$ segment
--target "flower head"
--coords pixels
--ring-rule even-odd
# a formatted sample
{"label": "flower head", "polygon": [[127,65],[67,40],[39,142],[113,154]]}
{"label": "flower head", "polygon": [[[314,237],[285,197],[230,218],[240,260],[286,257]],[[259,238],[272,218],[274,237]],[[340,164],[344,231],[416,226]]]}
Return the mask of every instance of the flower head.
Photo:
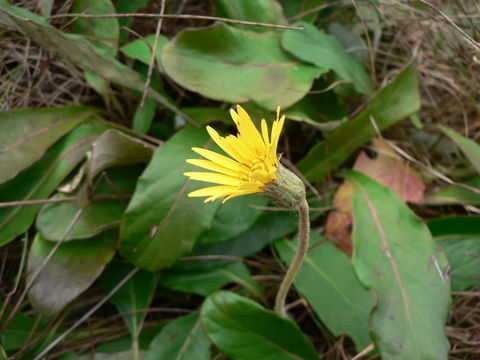
{"label": "flower head", "polygon": [[208,133],[215,142],[229,157],[204,149],[195,147],[191,149],[206,159],[188,159],[186,162],[210,171],[206,172],[189,172],[183,173],[191,179],[218,184],[188,193],[188,197],[207,197],[206,202],[212,201],[225,196],[223,203],[235,197],[256,193],[264,193],[267,185],[278,179],[279,160],[277,154],[277,145],[286,116],[280,116],[280,107],[277,108],[277,116],[272,126],[271,134],[269,134],[267,125],[264,118],[261,123],[261,134],[257,129],[248,114],[241,106],[237,104],[237,111],[229,110],[238,130],[238,134],[222,137],[212,128],[207,126]]}

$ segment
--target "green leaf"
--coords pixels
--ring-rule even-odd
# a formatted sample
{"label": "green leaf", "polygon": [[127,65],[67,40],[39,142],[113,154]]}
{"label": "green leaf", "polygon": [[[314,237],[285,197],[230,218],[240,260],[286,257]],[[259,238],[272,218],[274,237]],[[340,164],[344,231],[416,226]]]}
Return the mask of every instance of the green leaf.
{"label": "green leaf", "polygon": [[296,57],[304,61],[314,64],[319,68],[333,70],[340,79],[350,81],[357,92],[365,94],[371,94],[373,90],[373,86],[367,73],[364,67],[352,54],[348,53],[343,44],[335,37],[320,30],[313,25],[308,23],[301,23],[295,25],[304,27],[304,31],[284,31],[282,39],[282,44],[283,48]]}
{"label": "green leaf", "polygon": [[474,141],[459,134],[453,130],[447,127],[440,125],[437,126],[451,139],[455,142],[468,159],[472,165],[475,170],[480,174],[480,145]]}
{"label": "green leaf", "polygon": [[436,241],[441,244],[446,254],[452,269],[450,276],[451,276],[452,291],[463,291],[468,290],[480,282],[480,274],[478,270],[480,267],[480,216],[448,216],[431,220],[428,223],[429,228]]}
{"label": "green leaf", "polygon": [[391,83],[380,90],[369,102],[365,110],[333,131],[327,139],[312,148],[305,158],[300,161],[297,166],[309,181],[320,181],[330,172],[342,164],[359,147],[377,135],[375,128],[371,124],[372,118],[381,132],[418,110],[420,106],[418,90],[418,85],[415,66],[411,64],[400,73]]}
{"label": "green leaf", "polygon": [[[288,19],[297,16],[302,15],[300,18],[306,21],[312,21],[317,17],[318,11],[314,11],[315,9],[324,4],[325,0],[304,0],[300,1],[284,0],[280,0],[284,12]],[[306,15],[302,14],[310,10],[314,10]]]}
{"label": "green leaf", "polygon": [[[43,315],[48,316],[58,313],[69,303],[90,286],[103,270],[115,253],[116,241],[117,236],[115,232],[106,232],[92,239],[71,242],[62,244],[36,277],[28,293],[29,300],[34,308]],[[32,245],[28,258],[27,273],[27,284],[31,281],[55,245],[55,243],[47,241],[37,234]]]}
{"label": "green leaf", "polygon": [[[41,315],[35,312],[34,317],[25,315],[25,314],[17,311],[6,327],[0,334],[0,343],[6,351],[10,351],[22,348],[29,341],[35,341],[38,336],[43,336],[42,331],[44,330],[46,323],[45,318],[42,319]],[[12,309],[8,304],[2,317],[0,317],[0,322],[3,326],[3,323],[10,315]],[[4,303],[0,302],[0,307],[3,308]]]}
{"label": "green leaf", "polygon": [[[320,93],[312,93],[307,95],[299,101],[287,109],[286,109],[284,113],[289,120],[302,121],[320,130],[324,133],[328,133],[338,127],[346,117],[346,114],[339,102],[338,98],[335,94],[333,90]],[[312,91],[322,91],[329,86],[325,81],[317,80],[312,87]]]}
{"label": "green leaf", "polygon": [[[336,337],[347,333],[354,341],[358,351],[362,350],[372,342],[369,335],[369,314],[375,302],[373,295],[361,285],[357,277],[350,259],[330,242],[325,242],[320,245],[316,246],[309,250],[301,269],[294,282],[295,287],[310,304],[317,315]],[[296,243],[283,239],[275,243],[276,248],[284,262],[290,263],[295,253]],[[321,240],[319,235],[311,232],[311,243],[315,243]]]}
{"label": "green leaf", "polygon": [[[140,75],[123,64],[113,58],[103,50],[95,46],[83,37],[78,35],[65,33],[45,23],[45,20],[28,11],[16,7],[9,4],[4,0],[0,0],[0,19],[8,24],[15,29],[24,33],[35,42],[51,50],[54,50],[73,64],[85,71],[90,72],[112,82],[130,89],[143,92],[144,82]],[[163,95],[149,87],[147,94],[153,99],[181,117],[186,117],[178,108]]]}
{"label": "green leaf", "polygon": [[[93,125],[82,125],[64,137],[48,150],[41,160],[20,173],[16,178],[0,186],[0,202],[41,199],[46,199],[68,175],[84,158],[92,143],[98,135],[109,128],[102,123]],[[27,206],[14,206],[0,209],[0,245],[5,244],[26,231],[32,223],[40,205],[31,205]]]}
{"label": "green leaf", "polygon": [[[197,244],[189,256],[200,256],[208,255],[210,259],[199,259],[182,261],[175,264],[175,269],[187,271],[202,270],[209,268],[216,267],[230,263],[235,260],[229,259],[225,259],[224,256],[244,257],[249,256],[259,251],[267,245],[280,238],[288,235],[297,229],[297,225],[298,219],[294,213],[285,212],[283,213],[267,213],[261,216],[250,229],[235,238],[225,242],[203,245]],[[214,255],[220,255],[219,259],[214,259]]]}
{"label": "green leaf", "polygon": [[[156,277],[154,273],[140,270],[127,281],[110,299],[115,305],[118,311],[122,316],[127,325],[132,337],[136,338],[139,334],[140,327],[142,319],[145,315],[144,311],[140,311],[148,308],[155,292],[156,282]],[[132,269],[131,265],[122,263],[112,262],[106,268],[101,277],[101,281],[106,292],[111,291]]]}
{"label": "green leaf", "polygon": [[249,229],[262,214],[263,210],[254,206],[266,206],[269,201],[265,198],[254,193],[254,195],[240,197],[221,206],[216,213],[211,224],[210,228],[201,234],[198,240],[198,244],[205,244],[221,242],[228,240],[237,236]]}
{"label": "green leaf", "polygon": [[208,98],[234,103],[240,103],[252,100],[268,110],[274,110],[278,106],[287,107],[299,100],[308,92],[313,80],[321,74],[322,70],[295,60],[283,51],[280,46],[280,36],[278,32],[270,32],[256,33],[251,31],[239,29],[223,24],[218,24],[207,28],[183,30],[163,48],[161,59],[166,73],[179,84],[189,90],[197,92]]}
{"label": "green leaf", "polygon": [[[45,240],[54,241],[58,241],[62,240],[66,231],[70,226],[70,222],[75,218],[78,211],[82,208],[82,213],[73,227],[64,240],[66,241],[78,239],[88,239],[108,229],[119,227],[127,204],[127,199],[107,199],[103,200],[95,200],[89,201],[85,206],[80,206],[77,201],[47,204],[41,210],[36,220],[36,228]],[[132,194],[139,176],[142,170],[140,167],[122,167],[113,169],[108,172],[108,183],[105,179],[98,185],[95,192],[91,194],[94,198],[100,196],[110,196]],[[65,198],[64,194],[57,194],[52,198]]]}
{"label": "green leaf", "polygon": [[13,178],[21,171],[42,157],[46,150],[51,146],[60,138],[82,123],[93,117],[95,113],[93,108],[75,106],[70,107],[45,109],[22,109],[3,112],[0,112],[0,184]]}
{"label": "green leaf", "polygon": [[[90,201],[91,195],[120,195],[131,194],[139,175],[138,168],[128,169],[126,174],[120,174],[112,179],[108,178],[101,183],[95,194],[91,194],[94,181],[94,177],[107,168],[148,162],[152,155],[154,147],[136,138],[131,137],[115,129],[111,129],[106,131],[93,142],[90,150],[86,167],[86,183],[76,195],[78,201],[72,202],[56,203],[45,205],[36,221],[37,228],[45,239],[53,241],[61,240],[65,231],[79,209],[83,207],[83,212],[65,240],[89,238],[105,230],[119,225],[126,205],[126,201],[117,199]],[[58,194],[54,198],[61,198],[66,196]]]}
{"label": "green leaf", "polygon": [[260,292],[257,284],[253,281],[245,264],[240,261],[236,261],[222,267],[218,267],[204,270],[184,271],[167,270],[163,272],[160,281],[162,285],[178,291],[195,293],[202,296],[206,296],[214,292],[219,289],[224,285],[230,282],[235,282],[245,287],[253,293],[258,296]]}
{"label": "green leaf", "polygon": [[437,237],[452,235],[480,235],[480,216],[445,216],[437,219],[433,219],[428,222],[428,226],[432,234],[432,236]]}
{"label": "green leaf", "polygon": [[[121,47],[120,51],[129,57],[140,61],[145,64],[149,65],[151,60],[152,51],[154,44],[155,38],[155,34],[152,34],[140,39],[137,39]],[[156,63],[159,71],[163,72],[164,70],[161,64],[160,59],[161,52],[163,48],[168,42],[168,38],[162,35],[160,35],[158,39],[157,51],[156,56]]]}
{"label": "green leaf", "polygon": [[434,242],[425,224],[411,212],[400,198],[391,190],[375,182],[363,174],[351,172],[347,179],[354,185],[353,210],[353,242],[354,246],[353,263],[360,280],[365,286],[373,290],[377,299],[377,303],[371,314],[370,324],[373,338],[383,360],[398,359],[412,359],[435,360],[447,359],[449,347],[445,332],[445,324],[450,302],[450,288],[448,278],[444,273],[448,263],[445,255]]}
{"label": "green leaf", "polygon": [[225,110],[219,108],[213,107],[195,107],[185,107],[180,109],[202,127],[213,122],[223,122],[231,126],[231,120],[227,116]]}
{"label": "green leaf", "polygon": [[203,360],[210,360],[210,342],[203,331],[198,314],[192,314],[175,319],[167,324],[158,335],[154,338],[144,359],[147,360]]}
{"label": "green leaf", "polygon": [[187,195],[190,191],[207,186],[202,182],[188,180],[182,173],[190,170],[194,167],[184,161],[195,156],[191,149],[192,146],[203,147],[211,143],[205,129],[188,129],[178,133],[170,139],[156,151],[150,163],[139,180],[138,185],[127,209],[121,231],[120,251],[123,256],[138,266],[153,271],[170,266],[181,256],[190,251],[199,234],[208,228],[220,202],[204,204],[201,199],[188,198]]}
{"label": "green leaf", "polygon": [[[253,1],[247,0],[217,0],[216,3],[217,16],[232,19],[280,25],[288,25],[288,23],[282,12],[282,8],[276,0],[257,0]],[[260,32],[272,30],[264,27],[249,26],[248,29],[253,31]],[[239,25],[237,25],[245,28],[245,26]]]}
{"label": "green leaf", "polygon": [[450,275],[451,277],[452,291],[465,291],[470,289],[480,283],[480,275],[479,271],[480,267],[480,235],[475,236],[457,235],[451,235],[435,239],[442,245],[452,269]]}
{"label": "green leaf", "polygon": [[[72,360],[93,360],[91,359],[98,360],[132,360],[132,353],[131,349],[126,351],[119,352],[113,353],[107,353],[97,352],[73,357]],[[140,358],[143,359],[143,356],[145,356],[145,351],[139,351]],[[67,360],[71,360],[69,359],[64,359]]]}
{"label": "green leaf", "polygon": [[[115,57],[118,49],[119,27],[118,19],[114,18],[77,18],[72,24],[72,29],[74,33],[83,35],[91,41],[94,45],[108,53],[113,57]],[[115,14],[115,8],[110,0],[74,0],[72,6],[71,13],[102,14]]]}
{"label": "green leaf", "polygon": [[430,195],[426,199],[426,203],[430,205],[457,204],[462,204],[466,205],[471,204],[480,204],[480,177],[476,176],[462,184],[475,189],[479,189],[477,193],[463,186],[454,184],[447,187],[439,190]]}
{"label": "green leaf", "polygon": [[255,302],[231,292],[219,291],[209,296],[202,305],[201,312],[201,321],[208,336],[222,352],[234,360],[249,360],[254,359],[271,360],[302,360],[319,359],[312,345],[301,331],[296,323],[290,319],[284,319],[273,312],[265,309]]}
{"label": "green leaf", "polygon": [[155,147],[137,138],[132,137],[114,129],[110,129],[104,133],[93,142],[91,152],[88,159],[86,175],[88,184],[92,184],[95,176],[105,169],[117,166],[123,166],[142,163],[147,164],[152,157]]}
{"label": "green leaf", "polygon": [[3,347],[3,346],[0,345],[0,360],[8,360],[7,355]]}
{"label": "green leaf", "polygon": [[[144,7],[150,0],[119,0],[116,2],[117,6],[117,13],[121,14],[136,13],[140,9]],[[119,23],[121,27],[128,27],[131,22],[132,22],[133,18],[131,17],[127,17],[125,18],[120,18]],[[122,28],[121,35],[121,39],[124,40],[128,37],[129,32]]]}
{"label": "green leaf", "polygon": [[355,33],[350,29],[338,22],[334,22],[328,25],[328,29],[329,33],[338,39],[344,46],[349,54],[352,54],[359,62],[363,64],[367,62],[369,58],[369,54],[368,47],[365,41],[360,36]]}
{"label": "green leaf", "polygon": [[143,108],[137,108],[134,115],[132,125],[132,129],[138,132],[143,133],[148,133],[151,127],[155,114],[156,109],[156,105],[155,101],[147,98],[145,101]]}

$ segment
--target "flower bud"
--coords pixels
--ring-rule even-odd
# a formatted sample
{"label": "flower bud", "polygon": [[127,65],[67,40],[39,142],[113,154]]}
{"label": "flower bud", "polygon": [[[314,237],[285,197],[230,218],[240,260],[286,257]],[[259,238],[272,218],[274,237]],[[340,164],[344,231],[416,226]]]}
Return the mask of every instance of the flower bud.
{"label": "flower bud", "polygon": [[306,195],[305,190],[305,186],[299,177],[279,163],[277,170],[277,179],[276,179],[263,187],[265,191],[263,194],[272,202],[279,206],[293,210],[298,209],[301,203],[305,198]]}

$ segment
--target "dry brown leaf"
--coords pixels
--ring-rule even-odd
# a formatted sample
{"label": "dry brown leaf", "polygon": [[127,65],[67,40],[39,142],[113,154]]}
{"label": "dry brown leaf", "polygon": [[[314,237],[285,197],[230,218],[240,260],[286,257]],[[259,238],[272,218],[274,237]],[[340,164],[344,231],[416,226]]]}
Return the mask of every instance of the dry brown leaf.
{"label": "dry brown leaf", "polygon": [[[359,154],[354,165],[353,169],[362,173],[370,177],[381,184],[393,190],[399,195],[401,199],[407,202],[419,203],[423,203],[425,186],[419,175],[396,153],[392,149],[384,139],[373,139],[373,148],[377,154],[376,158],[371,158],[363,151]],[[351,239],[352,217],[351,212],[352,208],[353,186],[346,181],[338,188],[333,201],[335,208],[327,217],[325,235],[347,254],[351,255],[353,249]]]}

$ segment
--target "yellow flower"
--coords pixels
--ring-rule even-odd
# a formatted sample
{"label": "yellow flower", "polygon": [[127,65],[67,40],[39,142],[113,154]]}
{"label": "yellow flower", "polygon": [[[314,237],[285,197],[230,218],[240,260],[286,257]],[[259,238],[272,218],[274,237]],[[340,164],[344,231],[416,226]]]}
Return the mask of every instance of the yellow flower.
{"label": "yellow flower", "polygon": [[269,135],[266,122],[263,118],[261,125],[261,135],[248,114],[241,106],[237,104],[237,111],[229,110],[238,130],[237,136],[231,135],[224,137],[220,136],[213,128],[207,126],[208,133],[215,142],[230,158],[212,151],[195,147],[191,149],[206,159],[187,159],[187,163],[203,168],[212,172],[184,172],[190,179],[219,184],[194,191],[188,194],[189,197],[208,197],[205,202],[213,201],[224,196],[223,203],[235,197],[249,194],[266,192],[264,187],[276,180],[279,161],[277,154],[277,146],[281,131],[285,120],[285,116],[280,117],[280,107],[277,108],[277,117],[272,126],[271,135]]}

